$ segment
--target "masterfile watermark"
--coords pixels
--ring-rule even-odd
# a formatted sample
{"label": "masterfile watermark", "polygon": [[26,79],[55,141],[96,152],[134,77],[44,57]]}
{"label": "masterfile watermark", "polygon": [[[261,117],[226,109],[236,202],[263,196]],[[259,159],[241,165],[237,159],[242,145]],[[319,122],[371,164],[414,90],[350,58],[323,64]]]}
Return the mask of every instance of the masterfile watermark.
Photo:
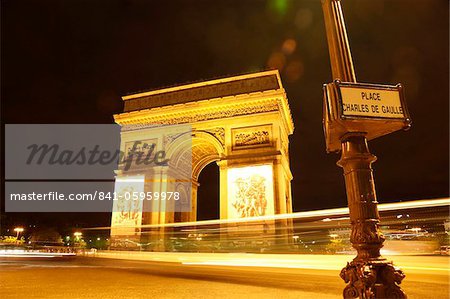
{"label": "masterfile watermark", "polygon": [[113,212],[126,213],[131,211],[138,212],[164,211],[169,212],[189,212],[191,208],[190,198],[185,195],[191,193],[191,182],[181,181],[174,182],[178,188],[170,188],[174,191],[153,191],[145,190],[145,180],[118,180],[114,182],[9,182],[5,183],[5,211],[10,212]]}
{"label": "masterfile watermark", "polygon": [[[122,151],[118,150],[111,152],[107,150],[102,150],[100,145],[96,145],[91,149],[87,149],[86,147],[82,147],[77,151],[69,149],[63,149],[57,144],[50,145],[48,144],[32,144],[26,147],[30,150],[26,165],[34,164],[41,165],[46,164],[53,165],[57,164],[62,165],[71,165],[75,164],[80,165],[108,165],[112,163],[117,163],[118,167],[123,166],[123,170],[127,171],[131,168],[132,164],[139,165],[144,165],[148,166],[153,164],[159,166],[167,166],[169,159],[166,158],[166,153],[164,150],[154,151],[156,144],[149,144],[138,141],[134,141],[131,151],[126,154]],[[142,146],[143,149],[147,149],[147,154],[137,149]]]}
{"label": "masterfile watermark", "polygon": [[5,125],[5,193],[3,197],[6,212],[109,212],[118,213],[124,217],[130,213],[158,211],[175,212],[187,212],[191,211],[192,173],[192,131],[191,125],[143,125],[129,126],[107,125]]}
{"label": "masterfile watermark", "polygon": [[[171,159],[179,153],[172,151],[168,152],[180,139],[189,146],[190,142],[185,141],[191,139],[192,128],[188,125],[164,125],[141,127],[136,126],[102,125],[51,125],[47,124],[27,125],[7,125],[5,127],[5,176],[7,180],[48,179],[114,179],[118,170],[131,173],[135,169],[146,172],[152,167],[169,166]],[[190,169],[178,169],[177,173],[187,173]],[[192,167],[185,163],[182,167]],[[190,147],[186,153],[190,154]]]}
{"label": "masterfile watermark", "polygon": [[30,192],[32,193],[10,193],[8,200],[13,201],[93,201],[97,200],[102,201],[115,201],[124,200],[128,201],[132,200],[135,201],[139,200],[156,201],[162,200],[163,201],[176,200],[174,201],[180,200],[180,192],[172,192],[168,191],[158,192],[150,192],[152,191],[144,192],[125,192],[125,193],[102,191],[95,190],[93,193],[64,193],[55,191],[51,191],[44,193]]}

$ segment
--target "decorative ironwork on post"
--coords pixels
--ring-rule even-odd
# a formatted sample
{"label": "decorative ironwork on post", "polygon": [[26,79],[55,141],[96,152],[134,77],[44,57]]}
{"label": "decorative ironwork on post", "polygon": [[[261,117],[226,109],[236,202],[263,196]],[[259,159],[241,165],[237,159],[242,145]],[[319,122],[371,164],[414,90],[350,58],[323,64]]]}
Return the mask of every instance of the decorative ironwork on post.
{"label": "decorative ironwork on post", "polygon": [[[379,228],[380,221],[377,204],[373,174],[371,164],[376,161],[376,157],[370,153],[366,140],[375,138],[397,130],[409,128],[411,123],[402,92],[401,85],[393,86],[380,86],[355,83],[356,79],[340,0],[322,0],[322,4],[334,82],[324,86],[324,127],[328,151],[341,151],[341,158],[337,164],[343,168],[352,230],[350,240],[353,246],[357,251],[357,255],[340,273],[341,278],[348,284],[345,288],[343,294],[344,298],[407,298],[406,294],[398,286],[405,276],[403,272],[380,255],[380,250],[383,246],[384,238]],[[378,100],[376,104],[368,100],[374,97]],[[350,88],[350,92],[342,89],[343,87]],[[393,107],[388,112],[384,107]]]}

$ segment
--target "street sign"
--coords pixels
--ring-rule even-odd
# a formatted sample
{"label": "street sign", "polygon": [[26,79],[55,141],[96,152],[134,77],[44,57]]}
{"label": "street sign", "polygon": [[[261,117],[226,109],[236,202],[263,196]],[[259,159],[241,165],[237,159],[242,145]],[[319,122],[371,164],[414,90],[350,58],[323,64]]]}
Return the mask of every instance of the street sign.
{"label": "street sign", "polygon": [[357,132],[365,133],[368,140],[369,140],[403,129],[409,129],[411,122],[403,93],[403,87],[399,84],[395,85],[382,85],[359,83],[341,82],[337,80],[324,86],[324,127],[328,152],[339,151],[341,148],[341,139],[346,133]]}
{"label": "street sign", "polygon": [[405,119],[405,114],[403,100],[403,95],[401,85],[392,86],[367,84],[349,83],[342,83],[338,82],[336,83],[338,90],[339,100],[341,108],[341,117],[358,117],[392,119]]}

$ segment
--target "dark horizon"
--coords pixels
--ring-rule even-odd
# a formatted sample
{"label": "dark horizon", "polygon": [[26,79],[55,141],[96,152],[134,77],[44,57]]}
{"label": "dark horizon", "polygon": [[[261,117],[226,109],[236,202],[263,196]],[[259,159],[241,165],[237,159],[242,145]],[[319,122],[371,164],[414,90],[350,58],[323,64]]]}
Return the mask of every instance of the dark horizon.
{"label": "dark horizon", "polygon": [[[326,153],[322,124],[322,84],[332,81],[326,38],[320,1],[171,1],[150,2],[129,0],[79,2],[75,1],[5,1],[1,2],[2,57],[1,90],[2,133],[6,123],[113,123],[113,115],[123,111],[121,96],[140,91],[275,68],[279,69],[291,109],[295,126],[294,134],[290,138],[290,163],[294,178],[292,182],[294,212],[347,206],[342,169],[335,165],[340,155]],[[400,131],[369,142],[370,149],[379,159],[373,164],[378,201],[382,203],[449,196],[449,26],[449,2],[442,0],[416,1],[397,0],[369,1],[346,0],[342,2],[358,82],[389,84],[401,83],[405,86],[406,100],[414,124],[409,132]],[[2,213],[2,229],[7,225],[44,225],[64,228],[109,225],[109,214],[102,213]],[[218,186],[214,183],[218,178],[217,167],[209,166],[200,176],[199,202],[204,204],[199,210],[203,219],[212,218],[217,208]],[[2,183],[4,187],[4,167],[2,167]]]}

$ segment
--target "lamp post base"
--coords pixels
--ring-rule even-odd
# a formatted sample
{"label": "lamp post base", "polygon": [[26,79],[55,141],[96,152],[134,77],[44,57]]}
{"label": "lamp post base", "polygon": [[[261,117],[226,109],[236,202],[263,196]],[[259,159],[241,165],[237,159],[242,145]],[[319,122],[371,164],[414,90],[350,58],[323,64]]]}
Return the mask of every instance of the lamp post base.
{"label": "lamp post base", "polygon": [[378,298],[393,298],[406,299],[407,295],[403,291],[398,285],[403,280],[405,276],[402,270],[396,267],[390,262],[381,258],[379,259],[365,261],[361,260],[355,260],[347,264],[347,266],[341,270],[340,277],[348,284],[343,291],[343,296],[345,299],[350,298],[373,299]]}

